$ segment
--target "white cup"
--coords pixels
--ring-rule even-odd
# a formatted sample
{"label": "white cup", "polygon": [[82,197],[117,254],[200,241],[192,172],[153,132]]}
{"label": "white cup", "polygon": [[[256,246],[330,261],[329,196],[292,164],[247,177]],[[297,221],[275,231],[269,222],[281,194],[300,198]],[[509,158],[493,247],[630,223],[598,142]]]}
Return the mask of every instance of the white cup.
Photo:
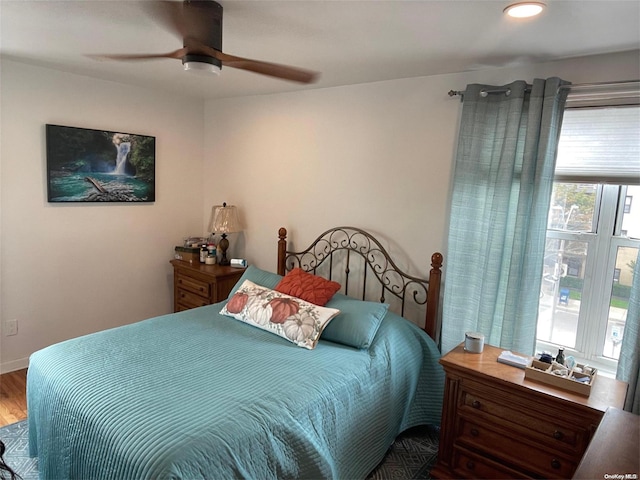
{"label": "white cup", "polygon": [[465,332],[465,351],[472,353],[482,353],[484,345],[484,336],[482,333],[472,332]]}

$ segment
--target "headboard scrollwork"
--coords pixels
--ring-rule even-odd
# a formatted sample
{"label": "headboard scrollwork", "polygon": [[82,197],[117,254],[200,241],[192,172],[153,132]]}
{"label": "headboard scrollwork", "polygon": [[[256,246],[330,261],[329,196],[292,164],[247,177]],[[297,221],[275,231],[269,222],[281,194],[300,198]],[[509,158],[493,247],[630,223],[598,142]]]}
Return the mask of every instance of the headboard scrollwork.
{"label": "headboard scrollwork", "polygon": [[[431,269],[429,279],[424,279],[407,274],[396,265],[380,242],[366,231],[353,227],[337,227],[326,231],[316,238],[308,248],[297,252],[287,250],[286,228],[279,228],[278,255],[278,274],[282,275],[296,267],[315,274],[319,274],[334,281],[335,269],[340,269],[343,293],[365,300],[372,290],[379,292],[378,302],[387,302],[392,296],[399,300],[400,314],[405,316],[405,306],[412,301],[414,305],[426,305],[426,314],[424,330],[437,341],[437,319],[440,291],[441,271],[443,256],[439,253],[434,253],[431,258]],[[352,289],[358,289],[357,295],[352,293]],[[358,278],[350,278],[351,274],[356,274]],[[373,279],[373,285],[366,282]],[[357,265],[354,270],[354,260]]]}

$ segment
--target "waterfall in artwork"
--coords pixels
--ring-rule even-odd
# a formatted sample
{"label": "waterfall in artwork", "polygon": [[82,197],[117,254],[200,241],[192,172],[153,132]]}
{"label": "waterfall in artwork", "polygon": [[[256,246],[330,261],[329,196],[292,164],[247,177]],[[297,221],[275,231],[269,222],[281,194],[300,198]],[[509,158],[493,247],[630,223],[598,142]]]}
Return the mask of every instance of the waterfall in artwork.
{"label": "waterfall in artwork", "polygon": [[116,165],[113,173],[118,174],[125,174],[125,166],[127,157],[130,150],[130,142],[121,142],[116,144],[117,152]]}

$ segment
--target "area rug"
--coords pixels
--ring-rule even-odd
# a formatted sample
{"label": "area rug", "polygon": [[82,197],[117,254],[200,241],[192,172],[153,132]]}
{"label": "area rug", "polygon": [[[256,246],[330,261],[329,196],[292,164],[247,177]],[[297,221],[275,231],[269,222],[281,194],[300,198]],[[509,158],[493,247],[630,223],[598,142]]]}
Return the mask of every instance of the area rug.
{"label": "area rug", "polygon": [[5,444],[6,450],[4,456],[6,464],[22,477],[23,480],[38,480],[38,466],[36,458],[30,458],[28,454],[29,447],[28,442],[28,424],[27,419],[19,422],[0,428],[0,439]]}
{"label": "area rug", "polygon": [[[436,427],[426,426],[411,429],[400,435],[392,445],[382,461],[367,478],[367,480],[415,480],[430,479],[429,472],[436,460],[438,447],[439,431]],[[38,480],[38,468],[37,459],[28,457],[28,426],[27,419],[13,424],[0,428],[0,439],[5,443],[6,449],[4,458],[7,464],[12,468],[25,480]]]}
{"label": "area rug", "polygon": [[420,426],[406,431],[397,437],[382,461],[367,478],[367,480],[399,480],[412,479],[419,480],[430,479],[430,471],[437,459],[439,436],[439,428],[432,426]]}

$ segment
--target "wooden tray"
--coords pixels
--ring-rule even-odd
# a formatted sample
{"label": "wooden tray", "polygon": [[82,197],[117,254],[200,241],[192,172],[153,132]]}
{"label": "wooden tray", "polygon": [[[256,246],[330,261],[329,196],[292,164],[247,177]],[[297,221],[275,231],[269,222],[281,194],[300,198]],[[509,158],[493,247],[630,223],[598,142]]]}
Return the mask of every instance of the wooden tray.
{"label": "wooden tray", "polygon": [[[531,366],[525,368],[525,378],[544,383],[566,390],[574,392],[589,397],[591,389],[597,375],[597,369],[591,367],[591,374],[574,372],[576,366],[584,370],[585,365],[577,363],[574,369],[569,370],[569,375],[566,379],[551,372],[559,368],[554,365],[538,361],[534,359]],[[578,378],[582,378],[589,377],[589,383],[582,383],[572,379],[571,377]]]}

